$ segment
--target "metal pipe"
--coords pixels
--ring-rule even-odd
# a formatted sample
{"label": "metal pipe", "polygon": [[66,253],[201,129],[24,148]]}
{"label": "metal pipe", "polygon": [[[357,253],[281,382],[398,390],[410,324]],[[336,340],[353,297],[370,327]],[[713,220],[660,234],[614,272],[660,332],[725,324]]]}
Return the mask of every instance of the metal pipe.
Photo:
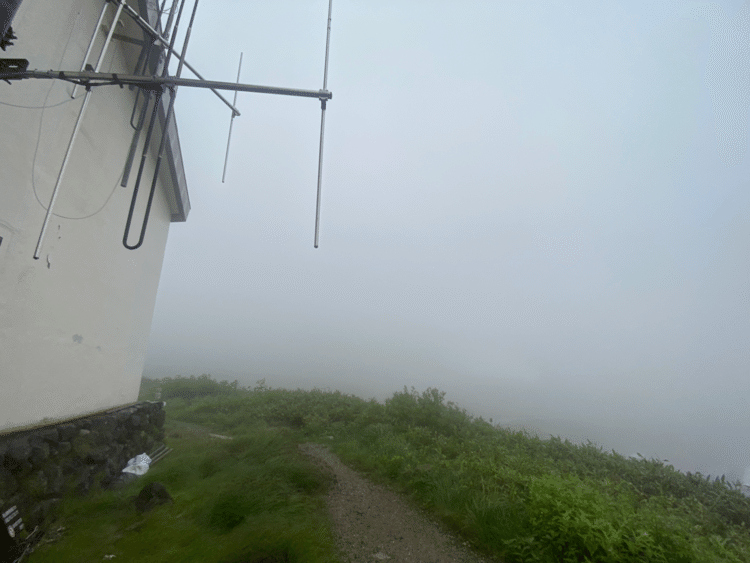
{"label": "metal pipe", "polygon": [[[228,160],[231,137],[234,118],[237,116],[233,111],[230,121],[230,125],[224,166],[222,178],[222,183],[224,183],[225,179],[226,172]],[[239,84],[241,69],[243,53],[241,52],[238,70],[237,79],[237,83]],[[236,103],[238,91],[235,90],[233,105],[237,104]]]}
{"label": "metal pipe", "polygon": [[[60,169],[46,213],[33,258],[39,260],[41,249],[44,238],[64,174],[74,143],[78,133],[90,98],[91,90],[87,89],[82,106],[80,110]],[[117,22],[122,11],[122,7],[118,7],[111,27],[108,33],[96,64],[95,72],[98,72],[114,32]]]}
{"label": "metal pipe", "polygon": [[[153,41],[147,42],[145,40],[133,71],[135,75],[141,74],[142,65],[145,69],[145,67],[148,63],[148,58],[150,57],[150,53],[153,46]],[[135,87],[131,85],[130,88],[131,90]]]}
{"label": "metal pipe", "polygon": [[170,12],[164,29],[164,38],[169,40],[171,29],[170,31],[170,27],[174,18],[175,10],[176,5],[178,0],[172,0],[172,4],[170,8]]}
{"label": "metal pipe", "polygon": [[[137,147],[145,120],[149,104],[153,95],[152,90],[146,89],[144,96],[143,108],[142,108],[138,123],[134,128],[135,129],[126,161],[121,182],[121,187],[126,187],[128,182]],[[151,57],[151,53],[155,45],[154,41],[146,48],[144,47],[143,53],[146,53],[145,64],[148,64],[148,61]],[[131,118],[131,122],[137,108],[137,103],[143,88],[138,88]],[[176,0],[173,0],[167,25],[171,25],[171,20],[174,13],[174,9]],[[162,71],[157,63],[156,72]],[[164,6],[167,0],[164,0]]]}
{"label": "metal pipe", "polygon": [[[155,124],[157,119],[162,97],[162,93],[160,90],[156,95],[152,112],[151,118],[143,148],[142,156],[134,188],[123,237],[123,245],[127,248],[132,250],[139,247],[142,243],[143,235],[143,226],[139,243],[132,248],[127,241],[129,234],[141,181]],[[175,23],[174,32],[170,40],[170,48],[173,47],[182,13],[186,0],[182,0]],[[169,56],[171,51],[168,51],[162,72],[162,79],[166,76],[168,70]],[[147,206],[147,213],[149,212],[153,194],[150,194]],[[166,126],[163,133],[166,134]]]}
{"label": "metal pipe", "polygon": [[[321,98],[321,122],[319,152],[316,209],[314,248],[318,248],[319,244],[319,233],[321,204],[322,182],[322,171],[323,157],[326,99]],[[331,25],[332,0],[329,0],[329,4],[327,26],[327,33],[324,72],[323,90],[327,90],[327,80],[329,52]]]}
{"label": "metal pipe", "polygon": [[[133,119],[134,119],[136,113],[137,107],[141,92],[141,89],[137,89],[136,96],[134,102],[133,108],[131,114],[130,120],[130,124],[132,128],[137,130],[139,126],[133,123]],[[132,86],[130,86],[130,88],[135,88]]]}
{"label": "metal pipe", "polygon": [[331,24],[332,4],[332,0],[329,0],[329,4],[327,24],[327,29],[326,50],[325,54],[324,77],[323,90],[327,90],[327,75],[328,71],[329,51],[330,42]]}
{"label": "metal pipe", "polygon": [[[138,144],[149,105],[152,95],[153,94],[149,90],[144,96],[143,106],[137,127],[135,129],[126,161],[121,182],[121,187],[126,187],[128,182]],[[136,109],[134,105],[134,111]]]}
{"label": "metal pipe", "polygon": [[[105,13],[107,8],[109,4],[109,0],[105,0],[104,4],[90,41],[81,66],[81,71],[85,71],[85,66],[92,49],[94,43],[98,32],[102,24]],[[78,85],[74,85],[71,95],[71,98],[74,98],[77,86]]]}
{"label": "metal pipe", "polygon": [[319,244],[320,210],[321,212],[322,172],[322,157],[324,141],[325,113],[325,104],[321,111],[321,128],[320,133],[319,156],[318,170],[317,187],[316,210],[315,229],[314,248],[318,248]]}
{"label": "metal pipe", "polygon": [[[150,214],[152,204],[156,189],[158,177],[161,165],[163,153],[168,135],[168,126],[173,113],[176,96],[176,90],[172,89],[168,107],[163,126],[161,140],[157,155],[152,182],[138,242],[134,245],[127,244],[127,232],[124,237],[123,242],[124,246],[130,250],[134,250],[140,247],[144,241]],[[184,58],[186,53],[199,0],[195,0],[193,11],[191,17],[183,45],[182,56],[176,72],[178,78],[182,71]],[[165,67],[165,72],[168,65],[168,58]]]}
{"label": "metal pipe", "polygon": [[[118,3],[125,6],[125,11],[145,30],[151,34],[153,38],[161,42],[165,47],[170,42],[164,37],[147,22],[132,8],[124,4],[123,0],[112,0]],[[210,89],[231,109],[239,116],[240,112],[225,98],[218,92],[216,87],[205,86]],[[186,60],[185,65],[199,80],[204,81],[204,77],[191,65]],[[179,57],[170,44],[167,48],[171,54]]]}

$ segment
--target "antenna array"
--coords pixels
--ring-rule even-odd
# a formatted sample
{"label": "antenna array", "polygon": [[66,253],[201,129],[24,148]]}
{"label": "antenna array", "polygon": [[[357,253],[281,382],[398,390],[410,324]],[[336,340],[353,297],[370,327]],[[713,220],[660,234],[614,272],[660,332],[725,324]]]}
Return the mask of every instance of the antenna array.
{"label": "antenna array", "polygon": [[[241,53],[236,83],[205,80],[185,59],[199,0],[194,0],[190,21],[179,55],[174,47],[178,29],[186,0],[173,0],[163,34],[153,27],[123,0],[105,0],[96,26],[79,71],[51,71],[28,70],[29,61],[22,59],[0,59],[0,80],[43,79],[55,79],[69,81],[75,84],[71,96],[75,97],[77,86],[84,86],[86,90],[56,181],[45,216],[33,257],[39,259],[47,229],[60,188],[68,161],[82,122],[94,87],[111,85],[139,87],[130,121],[135,131],[124,169],[121,186],[127,185],[149,106],[152,108],[123,236],[123,246],[132,251],[143,245],[167,136],[167,130],[174,111],[174,105],[178,86],[205,88],[212,90],[232,111],[222,181],[225,180],[233,122],[240,113],[235,106],[238,92],[250,92],[316,98],[321,101],[321,120],[318,169],[314,247],[318,249],[321,203],[323,150],[326,105],[333,95],[327,89],[332,0],[329,0],[323,86],[322,90],[306,90],[245,84],[240,83],[242,56]],[[123,13],[127,14],[151,40],[149,46],[143,49],[132,75],[99,72],[101,65],[113,37],[115,28]],[[131,228],[143,174],[158,115],[166,95],[167,108],[148,198],[138,240],[134,245],[129,242]],[[115,6],[114,18],[92,71],[88,61],[98,32],[110,4]],[[169,65],[172,55],[179,61],[175,76],[169,76]],[[198,78],[189,80],[180,76],[185,66]],[[219,90],[235,91],[234,99],[231,104]],[[133,125],[137,107],[142,94],[143,103],[137,124]],[[159,23],[157,27],[161,28],[161,15],[165,12],[166,0],[163,0],[159,14]],[[172,24],[178,2],[176,21]],[[158,58],[153,64],[154,49]]]}

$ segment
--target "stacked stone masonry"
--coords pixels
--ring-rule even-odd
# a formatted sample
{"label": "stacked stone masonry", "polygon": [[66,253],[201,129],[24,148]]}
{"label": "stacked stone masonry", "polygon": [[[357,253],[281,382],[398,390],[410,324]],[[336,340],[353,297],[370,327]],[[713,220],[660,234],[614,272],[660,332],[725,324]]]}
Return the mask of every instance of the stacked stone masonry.
{"label": "stacked stone masonry", "polygon": [[128,460],[139,454],[151,452],[164,436],[163,426],[165,418],[164,404],[160,402],[142,402],[115,410],[40,428],[0,435],[0,505],[3,510],[11,506],[17,506],[28,531],[43,523],[66,494],[86,495],[95,483],[105,489],[117,481]]}

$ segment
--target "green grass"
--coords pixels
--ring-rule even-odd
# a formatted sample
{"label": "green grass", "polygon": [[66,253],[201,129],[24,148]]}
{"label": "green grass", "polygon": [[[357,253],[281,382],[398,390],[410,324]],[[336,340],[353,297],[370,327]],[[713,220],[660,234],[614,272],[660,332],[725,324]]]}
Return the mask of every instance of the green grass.
{"label": "green grass", "polygon": [[[738,484],[678,472],[665,461],[629,458],[605,452],[594,444],[577,445],[556,437],[549,440],[494,426],[445,401],[443,393],[435,389],[399,392],[383,403],[334,392],[271,389],[262,382],[249,389],[203,376],[145,381],[143,399],[158,385],[167,404],[168,420],[167,441],[175,451],[136,484],[122,492],[97,492],[92,498],[67,502],[61,517],[71,531],[64,541],[41,550],[31,561],[100,561],[105,554],[115,554],[119,560],[189,561],[335,561],[321,495],[327,485],[325,477],[299,455],[295,445],[302,441],[321,441],[330,445],[345,462],[405,493],[481,551],[506,562],[750,562],[750,500],[741,494]],[[176,501],[141,518],[126,501],[148,480],[163,481]],[[191,429],[197,425],[237,437],[232,441],[211,440]]]}
{"label": "green grass", "polygon": [[[54,526],[66,526],[62,541],[40,547],[30,558],[31,562],[102,561],[105,555],[115,555],[114,561],[151,561],[252,562],[256,561],[311,562],[336,561],[321,496],[327,488],[329,479],[297,451],[294,433],[284,428],[270,428],[264,424],[248,425],[232,441],[209,438],[206,432],[170,419],[166,425],[167,441],[174,450],[140,479],[119,491],[94,491],[86,498],[67,499]],[[144,485],[152,481],[162,482],[175,500],[173,504],[160,506],[142,516],[135,511],[132,499]]]}

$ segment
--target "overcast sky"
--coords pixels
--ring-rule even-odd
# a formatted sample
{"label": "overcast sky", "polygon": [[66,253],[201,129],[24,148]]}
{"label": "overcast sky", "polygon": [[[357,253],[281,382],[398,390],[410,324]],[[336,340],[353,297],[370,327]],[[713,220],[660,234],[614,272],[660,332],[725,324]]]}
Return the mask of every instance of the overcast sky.
{"label": "overcast sky", "polygon": [[[697,2],[334,1],[328,86],[333,93],[326,118],[320,248],[313,249],[320,108],[318,100],[240,93],[225,184],[220,183],[231,111],[208,91],[182,88],[177,99],[177,116],[192,206],[187,223],[171,225],[144,375],[209,374],[250,385],[263,377],[271,387],[328,388],[382,400],[405,386],[436,387],[474,415],[597,443],[622,453],[664,457],[681,469],[739,477],[750,463],[750,165],[748,136],[750,101],[750,4],[741,1]],[[201,1],[187,57],[208,79],[235,81],[240,51],[244,52],[242,82],[310,89],[322,88],[327,0],[257,2]]]}

